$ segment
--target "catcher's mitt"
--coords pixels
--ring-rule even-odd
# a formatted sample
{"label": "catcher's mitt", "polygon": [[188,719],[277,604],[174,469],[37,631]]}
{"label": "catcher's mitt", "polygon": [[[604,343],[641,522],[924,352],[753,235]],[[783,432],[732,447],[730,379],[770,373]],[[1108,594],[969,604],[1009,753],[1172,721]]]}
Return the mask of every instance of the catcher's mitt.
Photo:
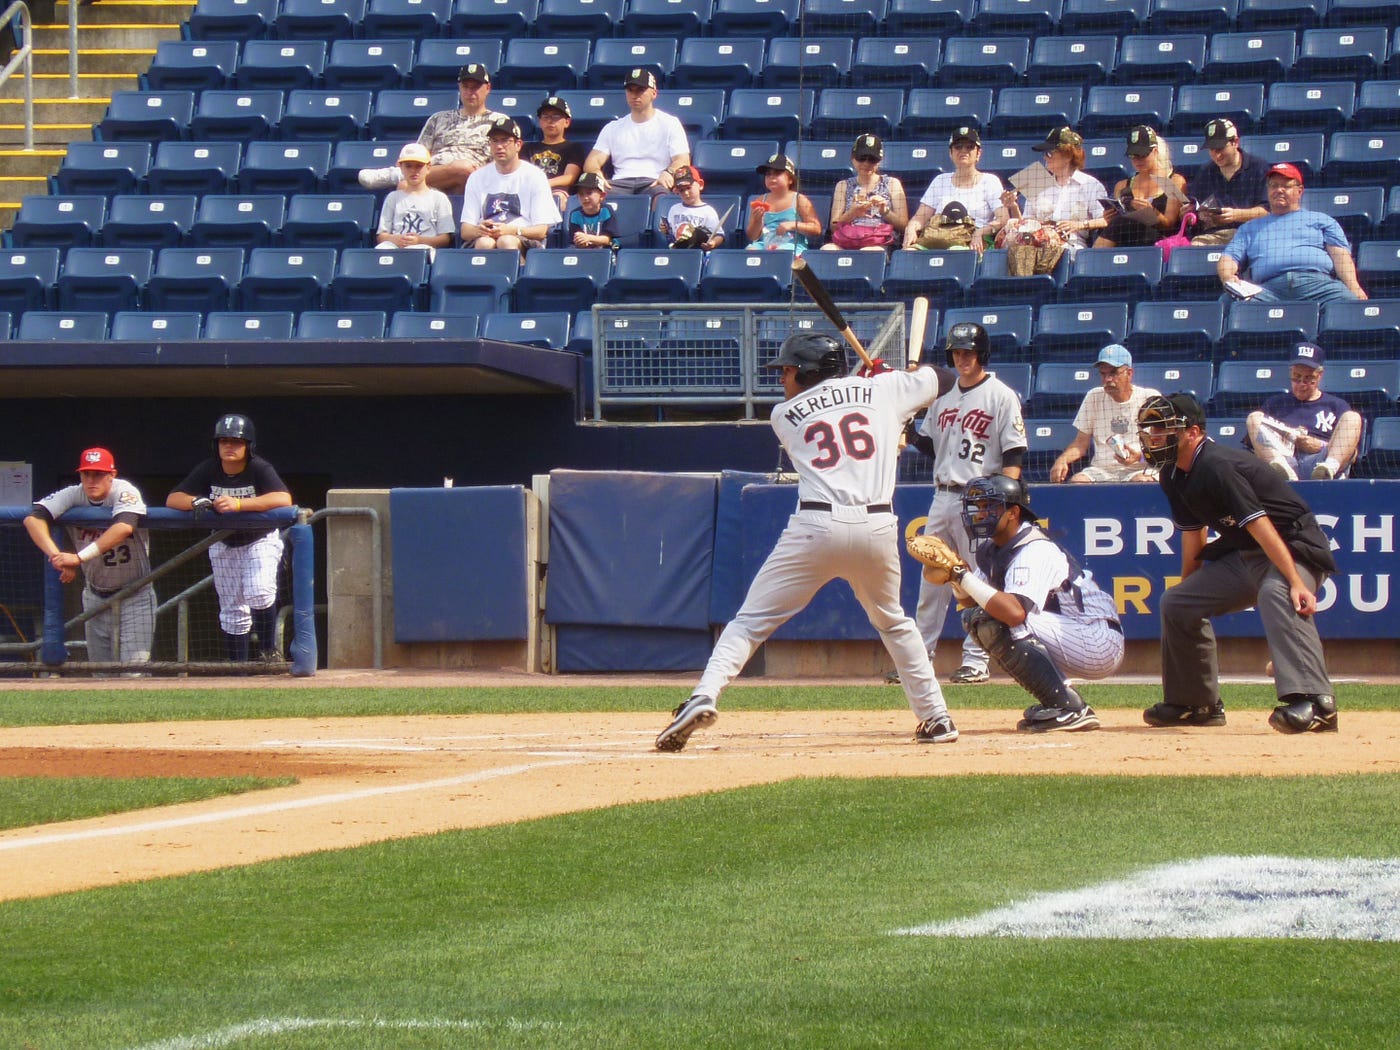
{"label": "catcher's mitt", "polygon": [[966,571],[967,566],[952,547],[939,537],[928,534],[918,534],[908,539],[907,548],[911,556],[924,564],[923,577],[932,584],[941,585],[950,583],[954,577],[956,570]]}
{"label": "catcher's mitt", "polygon": [[677,228],[675,240],[669,246],[674,249],[703,249],[705,245],[712,236],[712,231],[702,226],[695,226],[688,223],[681,223]]}

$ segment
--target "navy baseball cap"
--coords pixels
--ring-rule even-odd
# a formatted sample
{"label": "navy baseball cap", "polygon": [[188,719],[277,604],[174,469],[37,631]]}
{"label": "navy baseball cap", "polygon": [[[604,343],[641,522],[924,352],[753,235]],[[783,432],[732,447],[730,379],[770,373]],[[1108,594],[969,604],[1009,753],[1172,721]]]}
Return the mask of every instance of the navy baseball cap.
{"label": "navy baseball cap", "polygon": [[490,74],[485,65],[480,63],[471,63],[459,69],[458,82],[474,81],[488,85],[491,81]]}
{"label": "navy baseball cap", "polygon": [[491,120],[488,130],[488,138],[504,135],[510,138],[518,139],[522,137],[521,129],[515,120],[505,114],[499,114]]}
{"label": "navy baseball cap", "polygon": [[1290,366],[1304,366],[1320,370],[1324,364],[1324,349],[1318,345],[1310,342],[1302,342],[1295,345],[1289,362]]}

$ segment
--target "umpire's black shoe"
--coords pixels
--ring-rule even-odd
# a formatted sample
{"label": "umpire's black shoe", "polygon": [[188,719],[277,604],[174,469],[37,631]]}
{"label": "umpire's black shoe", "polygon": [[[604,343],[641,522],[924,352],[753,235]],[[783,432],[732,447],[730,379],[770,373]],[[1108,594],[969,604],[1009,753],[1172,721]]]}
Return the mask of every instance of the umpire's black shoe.
{"label": "umpire's black shoe", "polygon": [[1157,727],[1179,726],[1208,727],[1224,726],[1226,722],[1223,704],[1217,701],[1214,705],[1199,707],[1192,707],[1168,703],[1164,701],[1154,705],[1143,712],[1144,721],[1150,726]]}
{"label": "umpire's black shoe", "polygon": [[1280,704],[1270,715],[1268,724],[1276,730],[1286,734],[1296,734],[1310,732],[1338,732],[1338,718],[1335,698],[1329,695],[1290,694],[1279,699],[1288,702]]}
{"label": "umpire's black shoe", "polygon": [[657,750],[665,752],[678,752],[684,748],[691,734],[698,729],[712,725],[718,717],[715,701],[707,697],[694,695],[673,711],[673,720],[657,738],[655,745]]}

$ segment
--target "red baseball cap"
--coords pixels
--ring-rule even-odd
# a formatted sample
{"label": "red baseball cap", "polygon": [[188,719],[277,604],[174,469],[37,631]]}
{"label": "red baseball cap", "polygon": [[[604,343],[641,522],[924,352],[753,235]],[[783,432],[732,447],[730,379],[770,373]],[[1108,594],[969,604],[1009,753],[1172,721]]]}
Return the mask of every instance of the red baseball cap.
{"label": "red baseball cap", "polygon": [[77,472],[92,471],[110,473],[116,473],[116,466],[112,453],[104,448],[96,447],[83,451],[77,468]]}
{"label": "red baseball cap", "polygon": [[1301,186],[1304,182],[1303,176],[1299,168],[1292,164],[1288,163],[1278,163],[1270,167],[1265,178],[1277,175],[1296,180]]}

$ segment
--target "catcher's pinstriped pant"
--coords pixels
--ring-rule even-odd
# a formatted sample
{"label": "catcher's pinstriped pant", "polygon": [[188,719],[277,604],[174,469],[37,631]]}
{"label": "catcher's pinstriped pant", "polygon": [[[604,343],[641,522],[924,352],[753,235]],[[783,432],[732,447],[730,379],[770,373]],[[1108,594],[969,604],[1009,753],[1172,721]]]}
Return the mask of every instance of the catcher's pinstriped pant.
{"label": "catcher's pinstriped pant", "polygon": [[[120,638],[115,637],[113,609],[109,609],[85,622],[84,627],[89,662],[102,662],[146,663],[150,661],[153,639],[157,600],[153,586],[146,586],[125,599],[120,605]],[[106,600],[85,586],[82,592],[82,604],[85,612],[101,606]]]}
{"label": "catcher's pinstriped pant", "polygon": [[228,635],[246,635],[252,631],[251,610],[268,608],[277,600],[278,574],[283,548],[281,532],[273,531],[244,546],[233,548],[220,541],[210,547],[209,554],[220,605],[219,619],[222,630]]}

